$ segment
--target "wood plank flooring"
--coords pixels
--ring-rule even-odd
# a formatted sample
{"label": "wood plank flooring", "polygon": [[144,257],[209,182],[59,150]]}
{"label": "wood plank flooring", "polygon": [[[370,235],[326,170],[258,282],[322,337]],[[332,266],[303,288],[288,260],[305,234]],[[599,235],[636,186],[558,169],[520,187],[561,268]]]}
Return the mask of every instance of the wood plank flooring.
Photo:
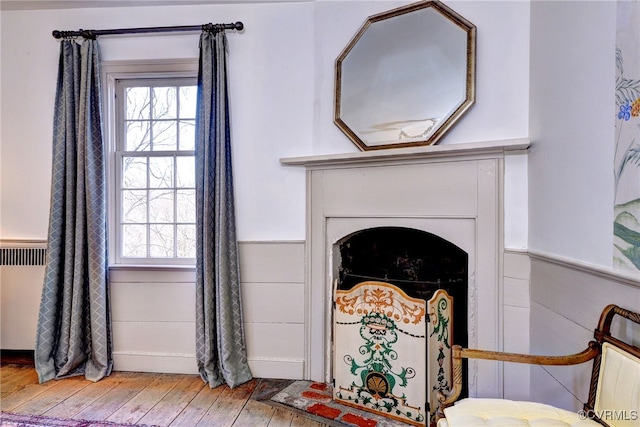
{"label": "wood plank flooring", "polygon": [[34,367],[15,364],[1,364],[0,369],[0,408],[4,411],[61,418],[107,421],[121,423],[182,427],[324,427],[329,425],[266,403],[267,399],[278,389],[286,386],[287,382],[283,380],[256,379],[233,389],[223,385],[212,390],[196,375],[118,372],[113,372],[109,377],[94,383],[81,377],[73,377],[39,384]]}

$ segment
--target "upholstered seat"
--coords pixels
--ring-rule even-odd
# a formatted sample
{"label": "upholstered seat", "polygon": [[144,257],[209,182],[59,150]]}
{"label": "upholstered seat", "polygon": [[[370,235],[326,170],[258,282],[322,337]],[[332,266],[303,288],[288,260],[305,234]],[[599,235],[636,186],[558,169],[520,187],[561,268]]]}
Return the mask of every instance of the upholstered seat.
{"label": "upholstered seat", "polygon": [[[453,372],[453,389],[446,395],[441,393],[438,398],[441,405],[438,411],[438,427],[506,426],[510,427],[529,426],[600,426],[623,427],[640,426],[640,348],[612,336],[610,330],[613,317],[617,315],[640,325],[640,314],[610,304],[603,311],[594,334],[595,340],[590,342],[587,349],[579,353],[567,356],[538,356],[468,349],[464,349],[459,346],[453,346],[452,358]],[[593,360],[592,375],[588,397],[583,410],[574,412],[539,403],[500,399],[468,398],[456,401],[460,395],[462,382],[462,358],[469,358],[544,365],[571,365]]]}
{"label": "upholstered seat", "polygon": [[462,399],[444,410],[445,418],[440,419],[437,425],[439,427],[454,427],[458,426],[473,427],[493,426],[516,427],[545,427],[549,426],[564,427],[577,427],[600,426],[600,424],[576,413],[541,403],[516,401],[501,399],[489,399],[477,398],[475,399]]}

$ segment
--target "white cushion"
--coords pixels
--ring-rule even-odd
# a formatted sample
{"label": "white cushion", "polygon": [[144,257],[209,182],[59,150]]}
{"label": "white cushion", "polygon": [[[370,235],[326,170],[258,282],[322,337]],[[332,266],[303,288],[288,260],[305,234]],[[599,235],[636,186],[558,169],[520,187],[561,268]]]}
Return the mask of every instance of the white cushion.
{"label": "white cushion", "polygon": [[605,342],[602,346],[602,358],[594,410],[608,424],[615,427],[640,425],[639,415],[640,407],[640,359],[619,348]]}
{"label": "white cushion", "polygon": [[456,402],[454,406],[449,407],[444,410],[446,422],[439,423],[437,427],[464,427],[487,426],[521,427],[532,426],[536,427],[565,426],[577,427],[602,426],[591,419],[582,420],[578,413],[535,402],[524,402],[501,399],[475,398],[467,398]]}

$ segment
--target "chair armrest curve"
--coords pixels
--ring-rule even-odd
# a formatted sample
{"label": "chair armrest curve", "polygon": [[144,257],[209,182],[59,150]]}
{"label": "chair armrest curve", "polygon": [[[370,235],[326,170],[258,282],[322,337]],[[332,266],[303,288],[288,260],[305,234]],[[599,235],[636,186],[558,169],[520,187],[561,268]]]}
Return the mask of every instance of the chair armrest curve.
{"label": "chair armrest curve", "polygon": [[581,352],[569,355],[556,356],[536,355],[490,351],[460,348],[460,357],[464,358],[473,359],[491,360],[508,362],[534,364],[541,365],[571,365],[583,363],[593,359],[600,351],[600,344],[595,341],[590,341],[587,348]]}
{"label": "chair armrest curve", "polygon": [[534,364],[541,365],[571,365],[583,363],[591,360],[599,354],[601,350],[600,344],[595,341],[590,341],[587,348],[581,352],[569,355],[559,356],[527,355],[527,354],[511,353],[462,348],[460,345],[452,345],[452,360],[453,382],[451,390],[447,393],[438,392],[438,398],[442,409],[453,404],[460,396],[462,388],[462,358],[473,359],[491,360],[508,362]]}

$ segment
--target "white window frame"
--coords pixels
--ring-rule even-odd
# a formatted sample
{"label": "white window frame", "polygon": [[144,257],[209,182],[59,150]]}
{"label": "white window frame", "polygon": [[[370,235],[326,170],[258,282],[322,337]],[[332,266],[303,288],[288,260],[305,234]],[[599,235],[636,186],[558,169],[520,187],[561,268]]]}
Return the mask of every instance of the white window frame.
{"label": "white window frame", "polygon": [[[121,256],[120,249],[121,233],[119,213],[120,197],[120,164],[122,157],[122,153],[118,151],[117,140],[117,132],[120,127],[116,100],[119,80],[134,80],[151,79],[155,80],[191,78],[196,85],[198,65],[197,60],[160,60],[158,61],[120,61],[104,62],[102,66],[102,73],[104,93],[103,101],[104,105],[104,129],[107,152],[108,207],[109,225],[109,267],[183,267],[192,268],[195,264],[195,258],[126,258]],[[161,155],[172,155],[174,151],[160,152],[149,152]]]}

